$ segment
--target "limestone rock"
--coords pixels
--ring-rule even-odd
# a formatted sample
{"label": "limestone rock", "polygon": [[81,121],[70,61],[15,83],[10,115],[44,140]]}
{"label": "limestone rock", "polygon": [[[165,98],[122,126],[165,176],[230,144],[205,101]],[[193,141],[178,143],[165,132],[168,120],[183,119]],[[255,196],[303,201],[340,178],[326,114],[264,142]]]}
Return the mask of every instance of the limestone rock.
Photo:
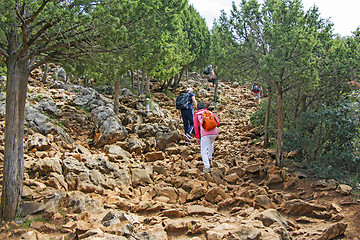
{"label": "limestone rock", "polygon": [[302,200],[298,199],[294,199],[284,203],[282,209],[286,214],[299,215],[310,215],[314,213],[314,211],[325,211],[326,209],[325,207],[317,204],[308,203]]}
{"label": "limestone rock", "polygon": [[257,195],[254,200],[254,206],[257,207],[263,208],[266,209],[274,208],[275,206],[275,205],[267,195]]}
{"label": "limestone rock", "polygon": [[[205,198],[206,200],[212,203],[220,202],[225,199],[229,198],[230,196],[221,189],[217,187],[211,189],[206,193]],[[218,196],[222,198],[220,200],[218,197]]]}
{"label": "limestone rock", "polygon": [[263,222],[264,226],[268,227],[274,223],[276,222],[281,224],[284,228],[285,227],[287,226],[286,222],[282,217],[278,211],[274,209],[268,209],[264,211],[255,216],[255,219],[259,220]]}
{"label": "limestone rock", "polygon": [[338,189],[337,187],[337,192],[338,192],[343,195],[350,195],[351,191],[352,191],[352,187],[348,185],[343,184],[339,184]]}
{"label": "limestone rock", "polygon": [[198,205],[191,205],[187,207],[187,211],[189,215],[197,214],[198,215],[206,215],[210,216],[215,214],[215,209]]}
{"label": "limestone rock", "polygon": [[136,169],[132,169],[131,176],[131,181],[134,186],[136,186],[140,185],[144,186],[148,184],[153,182],[150,176],[150,174],[146,169],[134,168]]}
{"label": "limestone rock", "polygon": [[164,160],[165,158],[164,153],[160,151],[156,151],[158,152],[150,152],[145,154],[145,158],[146,162],[152,162],[160,160]]}
{"label": "limestone rock", "polygon": [[343,223],[337,223],[328,227],[324,232],[317,240],[328,240],[333,239],[339,236],[340,236],[345,233],[347,226],[347,224]]}

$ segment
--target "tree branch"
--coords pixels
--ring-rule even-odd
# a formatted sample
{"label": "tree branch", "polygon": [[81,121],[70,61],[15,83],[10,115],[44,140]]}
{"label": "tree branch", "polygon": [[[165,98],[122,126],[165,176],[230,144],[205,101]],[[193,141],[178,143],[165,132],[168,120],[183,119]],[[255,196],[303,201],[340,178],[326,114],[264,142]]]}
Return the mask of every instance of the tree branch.
{"label": "tree branch", "polygon": [[34,21],[35,19],[40,13],[44,8],[47,3],[51,1],[49,0],[43,0],[43,3],[42,4],[34,14],[34,15],[25,21],[25,25],[26,25]]}
{"label": "tree branch", "polygon": [[[20,56],[28,49],[31,44],[29,41],[27,34],[27,27],[30,23],[34,21],[35,19],[40,13],[44,8],[47,3],[51,1],[49,0],[43,0],[43,2],[39,8],[37,10],[34,15],[26,20],[22,17],[22,14],[24,14],[24,12],[20,13],[17,10],[16,14],[19,19],[22,23],[21,28],[22,29],[23,45],[22,49],[19,51],[18,55]],[[51,24],[49,27],[45,28],[48,25],[47,23],[44,28],[46,29],[52,26]],[[23,8],[25,8],[25,4],[24,3]],[[39,37],[41,34],[40,32],[40,34]]]}
{"label": "tree branch", "polygon": [[[7,58],[8,58],[8,55],[6,51],[2,48],[0,48],[0,55],[1,57],[4,56]],[[0,59],[1,59],[1,58],[0,57]]]}
{"label": "tree branch", "polygon": [[[37,41],[32,42],[33,45],[37,45],[44,42],[49,41],[47,42],[54,41],[58,41],[64,38],[62,37],[55,38],[58,36],[62,36],[65,35],[65,34],[70,32],[81,25],[77,25],[64,31],[63,32],[54,34],[50,36],[45,39],[41,39]],[[80,32],[74,33],[73,34],[68,36],[67,38],[75,37],[75,36],[84,34],[85,33],[89,31],[93,30],[93,28],[89,28]]]}
{"label": "tree branch", "polygon": [[26,47],[28,40],[26,32],[27,32],[26,30],[26,26],[25,21],[24,19],[18,11],[17,10],[16,14],[18,18],[22,23],[21,27],[22,31],[22,35],[24,44]]}

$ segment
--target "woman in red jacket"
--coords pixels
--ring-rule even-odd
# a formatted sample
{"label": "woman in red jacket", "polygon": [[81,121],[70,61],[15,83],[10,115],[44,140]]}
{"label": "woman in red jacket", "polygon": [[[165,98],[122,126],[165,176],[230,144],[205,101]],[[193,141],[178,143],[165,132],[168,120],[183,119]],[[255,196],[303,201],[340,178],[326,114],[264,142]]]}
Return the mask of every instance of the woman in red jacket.
{"label": "woman in red jacket", "polygon": [[[203,128],[202,126],[203,116],[202,114],[207,110],[208,110],[205,105],[204,102],[199,102],[197,105],[197,109],[200,110],[196,112],[194,116],[194,123],[195,133],[197,140],[197,144],[200,144],[202,160],[205,168],[204,168],[203,172],[207,172],[207,173],[211,171],[210,166],[210,165],[212,158],[214,142],[218,134],[218,128],[216,127],[213,129],[208,131]],[[217,123],[219,126],[219,122],[215,115],[211,112],[211,113],[214,117]]]}

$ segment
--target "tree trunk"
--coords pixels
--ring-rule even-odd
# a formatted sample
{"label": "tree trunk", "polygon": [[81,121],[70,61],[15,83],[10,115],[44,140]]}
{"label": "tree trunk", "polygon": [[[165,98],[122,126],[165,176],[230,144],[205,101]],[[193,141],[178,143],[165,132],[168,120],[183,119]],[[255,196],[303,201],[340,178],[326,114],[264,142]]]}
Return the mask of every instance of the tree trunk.
{"label": "tree trunk", "polygon": [[172,79],[170,87],[174,89],[175,89],[178,84],[179,80],[179,74],[176,74]]}
{"label": "tree trunk", "polygon": [[144,94],[145,77],[146,77],[145,71],[142,71],[141,86],[141,92],[140,90],[141,93],[139,94]]}
{"label": "tree trunk", "polygon": [[116,115],[119,113],[119,93],[120,83],[121,77],[119,77],[121,76],[117,77],[115,81],[114,92],[114,111]]}
{"label": "tree trunk", "polygon": [[47,81],[48,67],[48,63],[46,63],[44,67],[44,71],[42,79],[42,83],[44,83],[44,85]]}
{"label": "tree trunk", "polygon": [[145,87],[145,93],[148,97],[150,93],[150,76],[146,76]]}
{"label": "tree trunk", "polygon": [[166,89],[171,88],[174,86],[174,83],[176,75],[171,78],[169,80],[167,84],[167,85]]}
{"label": "tree trunk", "polygon": [[215,81],[214,97],[214,102],[217,102],[218,90],[218,76],[216,76]]}
{"label": "tree trunk", "polygon": [[178,88],[180,82],[182,78],[184,70],[182,68],[182,72],[181,70],[180,74],[177,74],[178,77],[175,82],[174,88]]}
{"label": "tree trunk", "polygon": [[140,94],[141,89],[140,86],[140,77],[139,70],[136,71],[137,75],[137,92],[139,96]]}
{"label": "tree trunk", "polygon": [[277,144],[276,163],[277,166],[281,166],[283,161],[283,141],[284,127],[283,110],[283,106],[282,87],[282,82],[280,78],[280,81],[277,87],[277,103],[278,111],[277,109],[278,117],[278,129]]}
{"label": "tree trunk", "polygon": [[272,94],[271,90],[269,90],[267,106],[266,114],[265,118],[264,131],[265,131],[264,138],[264,148],[268,148],[269,146],[269,122],[271,106]]}
{"label": "tree trunk", "polygon": [[164,80],[163,82],[162,80],[161,88],[160,88],[162,92],[167,89],[168,89],[168,84],[169,80]]}
{"label": "tree trunk", "polygon": [[21,198],[23,181],[24,167],[23,147],[24,125],[24,120],[25,104],[27,88],[27,83],[29,75],[29,70],[27,62],[21,62],[21,61],[15,52],[16,47],[17,47],[15,43],[10,43],[10,52],[7,63],[7,79],[6,102],[5,131],[5,146],[4,157],[3,176],[2,191],[0,207],[0,219],[7,221],[14,219],[19,210]]}
{"label": "tree trunk", "polygon": [[130,71],[131,81],[132,90],[133,92],[135,87],[134,78],[134,71],[132,70]]}
{"label": "tree trunk", "polygon": [[182,78],[184,71],[184,67],[180,72],[180,74],[176,74],[175,77],[174,81],[171,87],[174,89],[178,88],[180,82]]}

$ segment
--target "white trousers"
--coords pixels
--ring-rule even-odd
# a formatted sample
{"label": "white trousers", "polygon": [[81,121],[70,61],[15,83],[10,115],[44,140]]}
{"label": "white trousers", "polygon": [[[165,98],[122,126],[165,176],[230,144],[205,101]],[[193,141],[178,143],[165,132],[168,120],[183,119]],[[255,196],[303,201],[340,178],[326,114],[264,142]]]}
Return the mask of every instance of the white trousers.
{"label": "white trousers", "polygon": [[210,163],[208,162],[212,160],[212,158],[214,142],[217,136],[218,135],[206,135],[208,136],[203,136],[202,135],[200,144],[201,148],[201,154],[203,163],[205,168],[210,168]]}

